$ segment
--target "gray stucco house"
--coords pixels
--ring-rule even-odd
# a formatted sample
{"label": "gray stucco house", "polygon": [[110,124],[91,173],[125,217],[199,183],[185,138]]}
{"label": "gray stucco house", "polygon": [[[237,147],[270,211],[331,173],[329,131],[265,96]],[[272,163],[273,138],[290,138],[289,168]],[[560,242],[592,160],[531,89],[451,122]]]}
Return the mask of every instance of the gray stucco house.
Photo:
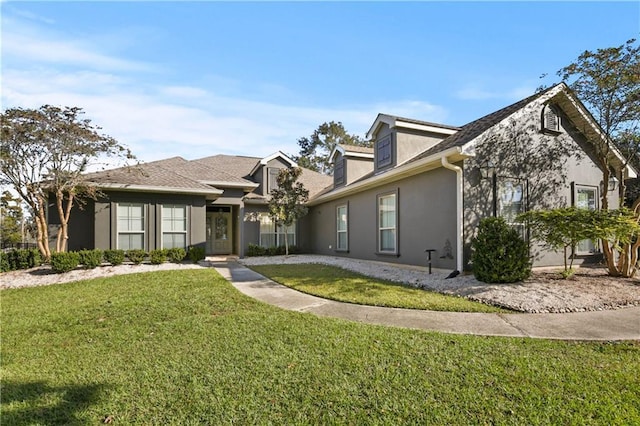
{"label": "gray stucco house", "polygon": [[[373,142],[373,148],[338,145],[332,154],[334,177],[328,177],[305,169],[300,179],[310,191],[309,212],[288,236],[276,230],[266,214],[267,197],[279,168],[296,166],[291,159],[281,152],[262,158],[219,155],[190,161],[177,157],[142,165],[141,172],[125,168],[98,173],[89,176],[106,196],[73,213],[68,248],[153,248],[204,245],[208,254],[235,254],[243,257],[250,243],[266,246],[283,244],[285,237],[305,252],[424,266],[426,259],[425,249],[433,250],[433,267],[454,270],[466,269],[470,256],[469,245],[481,217],[502,216],[526,237],[527,230],[513,218],[526,210],[574,205],[597,210],[601,191],[607,191],[611,205],[617,205],[617,193],[604,183],[587,138],[603,134],[593,118],[566,85],[562,83],[458,128],[379,113],[367,135]],[[562,264],[560,254],[532,247],[536,266]],[[579,246],[576,263],[592,260],[598,253],[598,242],[584,241]],[[617,176],[637,177],[614,151],[612,159]],[[57,227],[54,213],[50,226]]]}

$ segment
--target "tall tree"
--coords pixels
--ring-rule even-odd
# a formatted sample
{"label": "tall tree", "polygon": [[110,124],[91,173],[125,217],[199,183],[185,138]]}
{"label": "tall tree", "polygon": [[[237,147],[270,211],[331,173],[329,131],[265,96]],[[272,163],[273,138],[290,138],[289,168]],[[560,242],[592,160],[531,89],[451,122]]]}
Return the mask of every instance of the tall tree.
{"label": "tall tree", "polygon": [[309,192],[302,183],[297,181],[302,172],[300,166],[295,168],[281,169],[277,177],[277,188],[272,189],[270,193],[271,197],[269,201],[269,214],[276,226],[276,233],[283,227],[285,236],[285,250],[287,256],[289,254],[288,235],[288,230],[293,224],[297,220],[304,216],[308,213],[308,209],[305,204],[309,197]]}
{"label": "tall tree", "polygon": [[[601,49],[594,52],[584,51],[575,62],[561,69],[557,73],[562,80],[568,84],[590,111],[604,132],[604,138],[593,138],[592,142],[596,149],[595,153],[603,171],[603,181],[607,183],[613,170],[611,159],[615,149],[625,156],[625,165],[633,162],[638,153],[638,145],[631,143],[638,134],[640,121],[640,45],[636,45],[636,39],[631,39],[621,46]],[[625,193],[624,175],[617,176],[619,183],[620,207],[624,203]],[[603,209],[608,209],[607,191],[602,191],[601,202]]]}
{"label": "tall tree", "polygon": [[331,165],[329,156],[337,144],[364,146],[371,147],[373,143],[364,139],[359,136],[348,133],[341,122],[336,122],[332,121],[321,124],[313,133],[310,137],[303,137],[297,140],[300,147],[299,156],[292,156],[299,166],[304,167],[325,174],[332,174],[333,170]]}
{"label": "tall tree", "polygon": [[2,162],[0,177],[0,183],[13,185],[15,190],[28,206],[37,226],[37,244],[46,260],[50,257],[49,239],[46,212],[49,194],[53,195],[55,204],[60,220],[60,229],[57,236],[56,251],[65,251],[67,247],[69,217],[74,205],[81,205],[87,196],[95,196],[95,189],[85,179],[83,175],[90,163],[96,163],[100,158],[109,157],[119,159],[134,159],[133,155],[113,138],[99,133],[100,128],[92,124],[90,120],[81,118],[82,108],[70,107],[61,108],[49,105],[45,105],[37,109],[10,108],[4,111],[1,116],[1,133],[0,158]]}
{"label": "tall tree", "polygon": [[[623,170],[625,166],[634,162],[638,155],[638,137],[640,118],[640,47],[633,38],[624,44],[617,47],[599,49],[595,52],[587,51],[581,54],[575,62],[559,70],[557,74],[567,83],[587,107],[603,131],[603,135],[592,137],[590,141],[595,149],[595,155],[603,174],[604,190],[601,195],[601,206],[604,211],[609,209],[607,185],[612,173],[616,172],[612,162],[616,150],[624,155],[623,167],[618,175],[620,206],[624,205],[626,188]],[[635,273],[635,265],[630,265],[630,260],[633,256],[631,244],[613,246],[605,239],[602,240],[604,254],[610,274],[616,276],[628,276]],[[634,202],[634,211],[638,211]]]}
{"label": "tall tree", "polygon": [[4,191],[0,198],[0,235],[3,247],[13,246],[15,244],[23,242],[23,225],[24,217],[20,199],[15,197],[8,191]]}

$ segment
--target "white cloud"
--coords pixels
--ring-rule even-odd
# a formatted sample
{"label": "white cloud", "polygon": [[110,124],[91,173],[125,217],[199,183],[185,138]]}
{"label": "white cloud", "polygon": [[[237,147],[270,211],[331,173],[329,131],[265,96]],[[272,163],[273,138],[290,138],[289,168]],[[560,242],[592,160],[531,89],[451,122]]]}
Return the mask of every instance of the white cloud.
{"label": "white cloud", "polygon": [[[2,103],[4,108],[11,107],[37,108],[45,104],[82,107],[87,118],[121,143],[129,146],[139,159],[149,161],[179,155],[189,159],[222,153],[242,155],[265,156],[279,150],[293,155],[298,152],[297,139],[311,134],[324,121],[341,121],[350,132],[364,136],[379,112],[437,122],[446,118],[446,111],[436,105],[414,100],[404,100],[368,105],[347,105],[332,107],[317,107],[297,102],[286,87],[252,81],[252,86],[270,94],[269,101],[252,100],[249,95],[236,95],[243,83],[225,77],[209,76],[201,85],[165,83],[156,80],[159,74],[143,72],[154,68],[152,64],[145,64],[102,53],[99,46],[88,41],[67,40],[57,34],[54,38],[36,27],[20,27],[12,23],[3,29],[3,53]],[[230,92],[228,83],[235,87]]]}

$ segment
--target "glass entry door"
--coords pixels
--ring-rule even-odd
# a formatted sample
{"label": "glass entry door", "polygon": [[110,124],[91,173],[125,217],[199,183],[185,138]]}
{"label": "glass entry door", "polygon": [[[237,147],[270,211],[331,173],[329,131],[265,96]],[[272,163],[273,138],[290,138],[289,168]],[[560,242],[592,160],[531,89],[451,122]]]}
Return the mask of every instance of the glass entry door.
{"label": "glass entry door", "polygon": [[206,224],[207,240],[207,253],[212,254],[231,254],[233,249],[232,238],[233,233],[232,224],[232,216],[230,211],[224,211],[231,209],[221,209],[217,212],[207,212]]}

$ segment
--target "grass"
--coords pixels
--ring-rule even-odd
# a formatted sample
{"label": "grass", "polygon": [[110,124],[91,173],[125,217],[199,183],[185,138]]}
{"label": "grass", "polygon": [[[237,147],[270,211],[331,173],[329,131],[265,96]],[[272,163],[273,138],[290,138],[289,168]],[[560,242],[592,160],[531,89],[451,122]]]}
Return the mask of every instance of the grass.
{"label": "grass", "polygon": [[99,424],[108,415],[118,424],[584,424],[640,424],[640,343],[576,343],[527,339],[451,335],[354,323],[277,309],[243,296],[212,270],[186,270],[129,275],[44,287],[2,291],[1,406],[3,426],[21,424]]}
{"label": "grass", "polygon": [[337,267],[317,264],[280,264],[278,265],[261,265],[249,266],[255,271],[277,282],[302,292],[337,301],[366,305],[442,311],[473,312],[514,312],[474,301],[459,297],[445,295],[408,286],[393,282],[369,277]]}

